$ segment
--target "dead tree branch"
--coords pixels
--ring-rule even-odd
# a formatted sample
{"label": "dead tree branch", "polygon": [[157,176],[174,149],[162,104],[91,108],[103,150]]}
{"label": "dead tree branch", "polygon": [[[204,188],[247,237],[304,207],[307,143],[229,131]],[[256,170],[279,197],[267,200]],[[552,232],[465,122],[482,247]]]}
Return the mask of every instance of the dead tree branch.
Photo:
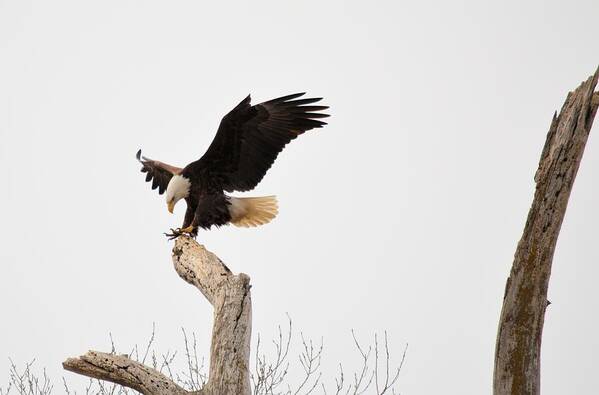
{"label": "dead tree branch", "polygon": [[506,285],[497,338],[493,387],[495,395],[520,394],[540,394],[540,352],[545,310],[548,304],[547,293],[554,251],[572,188],[599,102],[599,94],[594,92],[599,76],[599,70],[568,95],[559,115],[555,114],[541,155],[539,166],[535,176],[536,190],[522,237],[517,247],[511,272]]}
{"label": "dead tree branch", "polygon": [[118,355],[93,351],[87,353],[77,358],[69,358],[63,363],[63,367],[67,370],[100,380],[106,380],[135,390],[143,394],[171,394],[176,395],[189,394],[189,392],[180,387],[167,377],[155,370],[131,359],[126,355]]}
{"label": "dead tree branch", "polygon": [[175,269],[181,278],[200,290],[214,308],[214,317],[209,374],[208,381],[200,391],[187,391],[163,374],[124,355],[91,351],[77,358],[68,358],[62,366],[67,370],[90,377],[113,382],[148,395],[176,395],[185,394],[208,395],[250,395],[249,363],[251,327],[251,302],[249,276],[242,274],[234,275],[217,257],[191,238],[183,236],[178,238],[173,249],[173,261]]}

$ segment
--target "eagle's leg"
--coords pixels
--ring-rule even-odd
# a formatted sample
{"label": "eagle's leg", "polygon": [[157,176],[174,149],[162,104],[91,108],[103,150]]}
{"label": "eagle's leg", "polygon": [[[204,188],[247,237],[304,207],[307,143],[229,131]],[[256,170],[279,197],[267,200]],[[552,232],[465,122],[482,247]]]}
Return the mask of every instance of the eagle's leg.
{"label": "eagle's leg", "polygon": [[180,230],[181,232],[186,233],[195,238],[197,235],[197,226],[195,223],[195,212],[197,209],[197,205],[192,204],[188,201],[187,209],[185,215],[184,221],[181,229]]}
{"label": "eagle's leg", "polygon": [[187,208],[183,224],[181,228],[174,229],[170,229],[171,233],[165,233],[166,236],[171,240],[175,239],[180,236],[184,234],[188,234],[190,236],[196,238],[198,229],[197,225],[193,225],[196,207],[188,201],[187,204]]}

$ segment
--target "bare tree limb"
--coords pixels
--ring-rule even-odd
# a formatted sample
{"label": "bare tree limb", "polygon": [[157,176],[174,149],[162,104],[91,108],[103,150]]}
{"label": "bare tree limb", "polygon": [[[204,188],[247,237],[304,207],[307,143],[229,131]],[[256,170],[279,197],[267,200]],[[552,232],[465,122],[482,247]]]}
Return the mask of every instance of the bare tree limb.
{"label": "bare tree limb", "polygon": [[540,394],[540,352],[545,310],[548,304],[547,293],[554,251],[572,187],[582,158],[585,146],[599,103],[599,94],[594,92],[599,76],[599,69],[568,96],[559,114],[554,116],[541,156],[539,166],[535,176],[536,190],[522,237],[517,247],[511,272],[506,285],[497,338],[493,387],[495,395],[514,394]]}
{"label": "bare tree limb", "polygon": [[77,358],[69,358],[63,364],[64,369],[96,379],[109,381],[123,386],[131,388],[143,394],[170,394],[175,395],[191,393],[180,387],[167,377],[155,370],[132,360],[126,355],[117,355],[92,351],[89,352]]}
{"label": "bare tree limb", "polygon": [[[208,381],[200,391],[188,391],[160,372],[124,355],[91,351],[77,358],[68,358],[62,366],[67,370],[96,379],[110,381],[149,395],[176,395],[185,394],[208,395],[250,395],[249,363],[251,327],[251,302],[249,277],[244,274],[235,275],[224,265],[220,259],[189,237],[184,236],[177,238],[173,251],[173,261],[175,269],[181,278],[200,290],[214,308],[214,319],[209,374]],[[142,360],[147,358],[147,349]],[[195,381],[193,387],[200,386]]]}

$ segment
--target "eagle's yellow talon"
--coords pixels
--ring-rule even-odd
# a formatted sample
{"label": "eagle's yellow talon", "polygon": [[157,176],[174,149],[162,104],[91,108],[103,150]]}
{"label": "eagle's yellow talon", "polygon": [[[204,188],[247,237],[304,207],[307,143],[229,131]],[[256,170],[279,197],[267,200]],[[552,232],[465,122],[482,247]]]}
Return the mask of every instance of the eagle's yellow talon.
{"label": "eagle's yellow talon", "polygon": [[190,234],[194,232],[194,227],[190,225],[191,226],[189,226],[185,228],[180,229],[180,232],[184,233],[188,233]]}

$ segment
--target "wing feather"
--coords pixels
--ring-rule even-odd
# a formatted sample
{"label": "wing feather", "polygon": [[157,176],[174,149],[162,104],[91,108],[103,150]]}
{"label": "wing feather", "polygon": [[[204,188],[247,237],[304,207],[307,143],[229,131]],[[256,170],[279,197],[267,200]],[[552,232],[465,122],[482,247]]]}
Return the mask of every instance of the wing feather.
{"label": "wing feather", "polygon": [[136,155],[137,160],[142,164],[141,172],[146,173],[145,182],[152,182],[151,186],[152,190],[158,189],[159,194],[162,195],[166,189],[173,175],[181,173],[182,169],[165,163],[147,158],[141,155],[141,150],[139,150]]}
{"label": "wing feather", "polygon": [[204,155],[198,162],[213,173],[219,173],[223,189],[229,192],[251,190],[260,182],[279,154],[288,143],[306,131],[326,125],[321,119],[330,116],[319,111],[327,110],[329,106],[315,105],[308,105],[319,102],[322,98],[311,98],[297,99],[306,93],[298,93],[277,98],[252,106],[250,96],[247,97],[223,118],[213,141]]}

